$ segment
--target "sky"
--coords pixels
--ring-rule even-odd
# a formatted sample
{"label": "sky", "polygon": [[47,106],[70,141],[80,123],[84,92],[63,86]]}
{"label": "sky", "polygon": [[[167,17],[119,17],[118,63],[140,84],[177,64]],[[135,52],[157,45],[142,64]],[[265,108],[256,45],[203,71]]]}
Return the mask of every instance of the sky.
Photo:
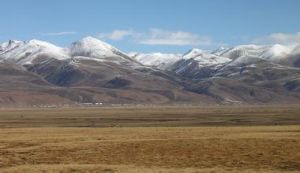
{"label": "sky", "polygon": [[0,42],[4,42],[11,39],[20,40],[24,40],[37,39],[47,41],[63,47],[69,46],[73,42],[79,40],[86,36],[93,36],[111,44],[124,52],[150,52],[183,53],[192,48],[211,49],[215,49],[221,46],[229,47],[241,44],[295,44],[300,43],[300,0],[8,0],[0,0],[0,14],[1,18],[0,27]]}

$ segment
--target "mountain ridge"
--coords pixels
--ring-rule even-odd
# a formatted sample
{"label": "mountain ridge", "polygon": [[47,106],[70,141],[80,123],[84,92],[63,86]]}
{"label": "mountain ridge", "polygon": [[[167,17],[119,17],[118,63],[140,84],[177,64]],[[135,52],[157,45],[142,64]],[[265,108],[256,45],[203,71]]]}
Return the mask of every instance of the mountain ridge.
{"label": "mountain ridge", "polygon": [[[109,44],[92,37],[86,37],[73,43],[69,47],[63,48],[47,42],[38,40],[22,41],[13,40],[0,44],[0,101],[0,105],[29,106],[40,104],[79,104],[83,103],[126,104],[277,104],[300,103],[300,46],[272,45],[268,46],[258,45],[241,45],[230,48],[221,48],[209,51],[195,48],[183,54],[144,53],[131,53],[127,54]],[[30,100],[31,93],[35,95],[34,99]]]}

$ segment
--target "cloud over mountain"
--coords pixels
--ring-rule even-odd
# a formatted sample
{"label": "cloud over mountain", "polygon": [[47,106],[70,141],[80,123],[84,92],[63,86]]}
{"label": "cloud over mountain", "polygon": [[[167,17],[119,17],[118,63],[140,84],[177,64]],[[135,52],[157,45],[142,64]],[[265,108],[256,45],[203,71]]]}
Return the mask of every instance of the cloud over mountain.
{"label": "cloud over mountain", "polygon": [[272,33],[266,36],[261,37],[254,40],[254,43],[269,44],[282,44],[289,45],[296,44],[300,44],[300,32],[296,32],[298,33]]}
{"label": "cloud over mountain", "polygon": [[110,31],[112,32],[104,33],[99,33],[98,36],[100,39],[117,41],[125,39],[127,36],[129,40],[130,40],[138,44],[153,45],[163,45],[184,46],[208,46],[212,44],[212,38],[208,36],[201,36],[197,34],[189,32],[183,31],[173,31],[156,28],[152,28],[145,32],[139,32],[131,29],[125,30],[119,30],[121,29]]}
{"label": "cloud over mountain", "polygon": [[58,36],[69,35],[73,35],[77,34],[77,32],[71,31],[65,31],[61,32],[52,32],[44,33],[40,33],[40,35],[47,36]]}

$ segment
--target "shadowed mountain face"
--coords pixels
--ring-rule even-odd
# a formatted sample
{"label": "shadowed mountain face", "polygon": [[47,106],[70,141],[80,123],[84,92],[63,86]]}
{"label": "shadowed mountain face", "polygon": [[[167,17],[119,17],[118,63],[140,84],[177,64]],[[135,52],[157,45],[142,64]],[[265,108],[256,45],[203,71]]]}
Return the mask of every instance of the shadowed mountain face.
{"label": "shadowed mountain face", "polygon": [[300,103],[300,54],[299,47],[287,47],[279,45],[267,46],[246,45],[227,49],[223,48],[210,52],[197,49],[194,49],[183,55],[177,54],[140,54],[128,55],[108,44],[91,37],[87,37],[74,43],[68,48],[61,48],[46,42],[35,40],[25,42],[19,41],[10,41],[0,45],[0,106],[7,106],[61,105],[66,104],[89,103],[118,104],[172,104],[176,103],[199,104],[261,104]]}

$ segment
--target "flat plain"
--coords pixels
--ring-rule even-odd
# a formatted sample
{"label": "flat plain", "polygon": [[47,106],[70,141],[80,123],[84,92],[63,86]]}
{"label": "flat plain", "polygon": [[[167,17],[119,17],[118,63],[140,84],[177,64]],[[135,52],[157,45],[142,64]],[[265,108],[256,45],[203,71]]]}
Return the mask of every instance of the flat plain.
{"label": "flat plain", "polygon": [[2,109],[0,113],[0,172],[83,172],[94,172],[115,173],[122,172],[129,173],[146,172],[173,173],[181,172],[185,173],[208,172],[300,172],[300,107],[296,106],[209,106],[205,107],[191,106],[173,107],[135,107],[75,108],[35,109]]}

